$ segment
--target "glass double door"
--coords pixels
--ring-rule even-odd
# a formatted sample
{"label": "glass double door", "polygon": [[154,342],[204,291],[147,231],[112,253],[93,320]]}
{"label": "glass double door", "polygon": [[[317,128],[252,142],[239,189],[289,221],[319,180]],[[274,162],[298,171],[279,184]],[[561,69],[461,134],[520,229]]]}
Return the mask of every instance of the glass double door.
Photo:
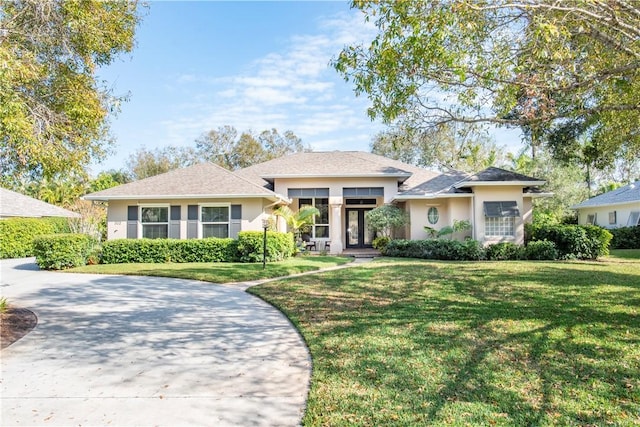
{"label": "glass double door", "polygon": [[371,248],[374,237],[374,233],[368,228],[366,220],[365,213],[372,209],[358,208],[346,208],[346,248]]}

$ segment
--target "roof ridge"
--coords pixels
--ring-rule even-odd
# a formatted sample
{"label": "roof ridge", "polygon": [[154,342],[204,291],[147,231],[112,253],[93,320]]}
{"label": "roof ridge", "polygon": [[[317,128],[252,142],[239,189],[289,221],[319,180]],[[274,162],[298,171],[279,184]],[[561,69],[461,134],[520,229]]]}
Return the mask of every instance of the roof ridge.
{"label": "roof ridge", "polygon": [[236,173],[237,171],[229,171],[233,176],[249,184],[262,190],[262,191],[266,191],[278,197],[282,197],[283,196],[279,194],[274,191],[268,189],[251,180],[248,179],[241,175]]}

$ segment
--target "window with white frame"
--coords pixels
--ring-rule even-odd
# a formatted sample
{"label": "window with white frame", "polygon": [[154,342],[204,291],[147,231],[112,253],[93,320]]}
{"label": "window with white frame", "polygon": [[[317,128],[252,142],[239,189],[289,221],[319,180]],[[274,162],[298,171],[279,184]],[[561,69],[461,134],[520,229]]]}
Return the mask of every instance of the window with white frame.
{"label": "window with white frame", "polygon": [[142,227],[142,237],[151,239],[164,238],[168,238],[169,216],[169,206],[142,206],[140,215]]}
{"label": "window with white frame", "polygon": [[627,222],[627,226],[636,226],[640,225],[640,211],[634,211],[630,212],[629,218]]}
{"label": "window with white frame", "polygon": [[511,237],[515,236],[515,218],[520,216],[516,201],[505,201],[503,202],[484,202],[485,224],[485,237]]}
{"label": "window with white frame", "polygon": [[586,224],[593,225],[595,225],[597,220],[597,214],[588,214],[587,217]]}
{"label": "window with white frame", "polygon": [[609,212],[609,224],[611,225],[615,225],[617,222],[617,211],[612,211],[614,212]]}
{"label": "window with white frame", "polygon": [[428,220],[430,224],[434,225],[438,222],[439,218],[439,213],[437,207],[430,207],[427,214]]}
{"label": "window with white frame", "polygon": [[312,206],[319,210],[319,215],[314,217],[314,223],[311,228],[311,238],[329,238],[329,198],[317,197],[315,198],[299,198],[299,208],[306,206]]}
{"label": "window with white frame", "polygon": [[229,237],[229,205],[214,205],[212,206],[201,206],[201,218],[200,218],[202,229],[202,238],[214,237],[219,238],[225,238]]}

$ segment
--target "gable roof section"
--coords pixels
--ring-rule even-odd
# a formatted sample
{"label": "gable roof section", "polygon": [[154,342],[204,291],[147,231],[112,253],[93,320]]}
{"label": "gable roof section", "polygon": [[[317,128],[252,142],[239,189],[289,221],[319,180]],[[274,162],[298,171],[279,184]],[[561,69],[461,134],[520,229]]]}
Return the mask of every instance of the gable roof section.
{"label": "gable roof section", "polygon": [[81,216],[74,212],[62,208],[33,198],[4,188],[0,188],[0,217],[28,217],[32,218],[43,217],[68,217],[77,218]]}
{"label": "gable roof section", "polygon": [[405,189],[395,198],[400,200],[404,199],[419,198],[427,199],[449,197],[469,197],[472,193],[472,187],[477,186],[492,186],[517,185],[523,187],[523,193],[533,197],[538,196],[549,196],[550,194],[537,188],[538,185],[544,185],[544,181],[511,171],[494,167],[490,167],[475,174],[469,174],[464,172],[453,170],[437,175]]}
{"label": "gable roof section", "polygon": [[571,207],[574,209],[623,204],[632,203],[636,202],[640,203],[640,181],[635,182],[600,195],[596,196]]}
{"label": "gable roof section", "polygon": [[[416,173],[429,171],[391,159],[371,153],[352,151],[333,151],[331,152],[308,152],[296,153],[288,155],[242,169],[236,172],[239,176],[244,176],[254,181],[260,179],[270,182],[277,178],[315,178],[338,177],[342,178],[353,177],[396,177],[400,183],[409,179]],[[436,173],[430,172],[432,176]]]}
{"label": "gable roof section", "polygon": [[456,189],[455,185],[466,178],[468,174],[460,171],[452,170],[445,173],[440,174],[423,181],[414,186],[403,191],[396,199],[425,198],[432,198],[458,196],[466,197],[472,194],[468,189]]}
{"label": "gable roof section", "polygon": [[262,197],[277,201],[282,200],[282,197],[267,189],[212,163],[206,162],[181,169],[177,169],[169,172],[86,195],[83,199],[100,201],[137,199],[141,200],[162,199],[215,198],[237,197],[250,198]]}
{"label": "gable roof section", "polygon": [[480,186],[503,185],[507,184],[529,186],[543,185],[545,181],[511,171],[495,167],[489,167],[480,172],[469,176],[454,186],[457,188]]}

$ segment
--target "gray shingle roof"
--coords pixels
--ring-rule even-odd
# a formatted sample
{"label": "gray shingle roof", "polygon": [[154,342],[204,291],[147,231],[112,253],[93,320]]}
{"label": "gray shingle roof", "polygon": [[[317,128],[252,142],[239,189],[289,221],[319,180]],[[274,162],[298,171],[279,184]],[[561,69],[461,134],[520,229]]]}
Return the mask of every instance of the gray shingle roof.
{"label": "gray shingle roof", "polygon": [[483,182],[518,182],[537,183],[541,184],[545,181],[535,178],[515,172],[495,167],[489,167],[475,174],[469,176],[457,186],[470,186],[474,183]]}
{"label": "gray shingle roof", "polygon": [[78,214],[62,208],[33,198],[4,188],[0,188],[0,217],[65,217],[81,217]]}
{"label": "gray shingle roof", "polygon": [[85,200],[139,199],[158,199],[181,198],[216,198],[233,196],[238,197],[265,197],[275,200],[279,198],[275,193],[229,171],[217,165],[206,162],[140,180],[86,195]]}
{"label": "gray shingle roof", "polygon": [[309,152],[295,153],[232,172],[211,163],[203,163],[87,195],[86,200],[194,198],[247,197],[265,197],[277,200],[283,197],[272,191],[272,180],[279,178],[302,178],[341,177],[394,178],[400,183],[399,198],[441,196],[466,193],[470,190],[463,188],[476,183],[491,181],[497,182],[504,181],[526,183],[530,186],[543,182],[533,178],[500,168],[489,168],[474,175],[453,171],[442,174],[371,153],[351,151],[333,151],[331,152]]}
{"label": "gray shingle roof", "polygon": [[293,177],[393,177],[404,183],[403,187],[408,188],[435,177],[438,173],[371,153],[355,151],[333,151],[331,152],[310,152],[296,153],[255,165],[236,171],[237,174],[255,182],[260,182],[262,186],[269,188],[269,184],[274,178]]}
{"label": "gray shingle roof", "polygon": [[402,196],[434,196],[448,194],[462,193],[462,191],[455,188],[454,185],[465,179],[469,175],[465,173],[453,170],[448,172],[437,175],[407,189],[402,192]]}
{"label": "gray shingle roof", "polygon": [[620,204],[637,202],[640,203],[640,181],[635,182],[600,195],[594,197],[572,207],[573,209]]}

